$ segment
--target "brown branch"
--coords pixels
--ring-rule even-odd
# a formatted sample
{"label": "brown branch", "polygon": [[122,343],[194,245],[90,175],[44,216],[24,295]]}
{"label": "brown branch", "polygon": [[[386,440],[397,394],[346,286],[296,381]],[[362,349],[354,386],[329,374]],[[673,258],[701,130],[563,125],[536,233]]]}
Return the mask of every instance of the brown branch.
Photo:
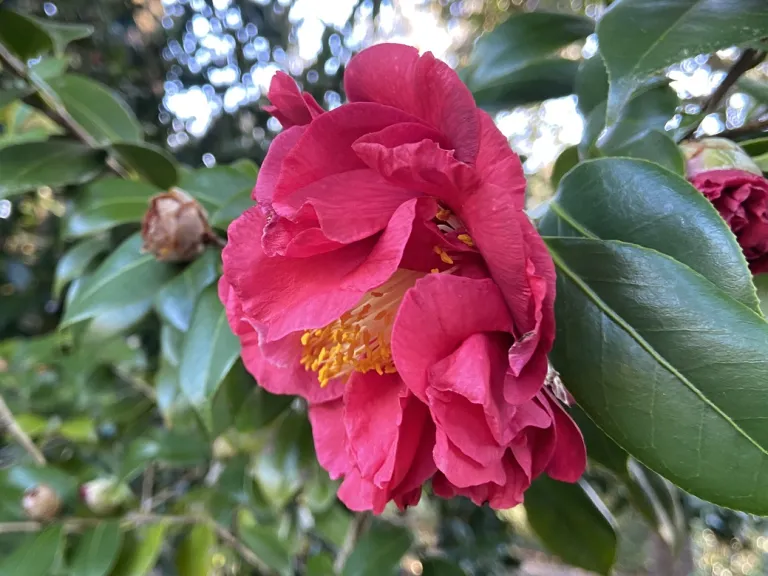
{"label": "brown branch", "polygon": [[[712,94],[707,99],[702,106],[701,114],[702,118],[717,110],[722,101],[730,90],[741,76],[758,65],[766,58],[766,52],[748,48],[743,51],[741,55],[728,71],[725,77]],[[688,139],[695,131],[698,127],[698,123],[689,128],[682,139]]]}
{"label": "brown branch", "polygon": [[26,451],[35,461],[38,465],[43,466],[47,463],[43,454],[27,434],[24,432],[15,419],[11,411],[5,402],[2,396],[0,396],[0,427],[8,432]]}
{"label": "brown branch", "polygon": [[763,129],[768,128],[768,117],[752,122],[747,123],[739,127],[722,131],[713,136],[732,139],[737,137],[749,135],[756,132],[761,132]]}
{"label": "brown branch", "polygon": [[[58,124],[63,126],[85,145],[95,149],[101,149],[99,142],[71,115],[55,93],[42,78],[29,68],[0,40],[0,63],[4,64],[12,73],[35,89],[37,94],[47,108],[42,111]],[[130,175],[129,171],[113,158],[108,156],[106,163],[111,170],[123,178],[129,179]]]}
{"label": "brown branch", "polygon": [[334,562],[334,571],[337,575],[341,573],[359,538],[366,529],[371,520],[371,516],[370,512],[364,512],[354,516],[346,535],[343,543],[338,553]]}
{"label": "brown branch", "polygon": [[262,560],[249,548],[238,539],[235,535],[222,525],[212,521],[210,525],[218,535],[220,539],[230,546],[247,562],[252,566],[263,572],[272,573],[268,565]]}

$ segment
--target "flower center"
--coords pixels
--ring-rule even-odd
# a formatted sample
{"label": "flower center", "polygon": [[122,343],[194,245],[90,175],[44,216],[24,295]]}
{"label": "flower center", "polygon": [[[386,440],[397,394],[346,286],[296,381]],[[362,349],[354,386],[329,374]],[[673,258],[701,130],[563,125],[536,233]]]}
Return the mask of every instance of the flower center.
{"label": "flower center", "polygon": [[390,346],[392,326],[397,310],[404,294],[424,273],[407,270],[398,270],[386,283],[365,294],[355,308],[346,312],[337,320],[322,328],[304,332],[301,338],[303,349],[301,363],[307,371],[316,371],[321,387],[326,386],[330,380],[341,377],[347,378],[351,373],[375,371],[380,375],[396,372]]}

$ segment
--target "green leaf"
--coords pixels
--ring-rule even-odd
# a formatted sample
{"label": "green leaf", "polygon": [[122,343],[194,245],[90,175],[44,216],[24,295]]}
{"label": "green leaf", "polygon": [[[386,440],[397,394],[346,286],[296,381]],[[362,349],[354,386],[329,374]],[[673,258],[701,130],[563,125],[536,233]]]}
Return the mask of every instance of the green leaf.
{"label": "green leaf", "polygon": [[143,143],[115,143],[110,147],[122,165],[132,170],[144,180],[162,189],[166,190],[176,185],[179,179],[179,175],[173,158],[164,150],[154,145]]}
{"label": "green leaf", "polygon": [[43,28],[29,18],[18,13],[5,9],[0,9],[0,41],[4,44],[21,59],[26,60],[51,51],[53,47],[53,39]]}
{"label": "green leaf", "polygon": [[575,83],[575,92],[578,100],[577,107],[585,118],[599,105],[603,103],[607,100],[608,90],[608,77],[603,60],[599,52],[592,56],[593,57],[583,61],[579,67]]}
{"label": "green leaf", "polygon": [[[61,550],[63,529],[60,525],[54,525],[35,536],[31,536],[0,563],[0,576],[50,576],[52,568]],[[0,19],[4,16],[0,13]]]}
{"label": "green leaf", "polygon": [[162,190],[145,183],[109,177],[101,179],[88,186],[79,196],[71,212],[65,222],[64,234],[68,237],[81,237],[108,230],[121,224],[141,222],[149,207],[150,198]]}
{"label": "green leaf", "polygon": [[292,559],[289,551],[285,545],[278,537],[274,528],[264,525],[259,525],[246,521],[245,515],[241,513],[239,517],[239,535],[244,544],[250,549],[268,566],[282,575],[287,575],[291,574]]}
{"label": "green leaf", "polygon": [[155,308],[162,319],[178,330],[184,332],[188,330],[196,301],[203,290],[215,282],[218,276],[217,267],[221,257],[215,250],[207,250],[181,273],[163,287],[156,297],[155,302]]}
{"label": "green leaf", "polygon": [[222,381],[232,367],[240,352],[240,346],[237,337],[233,335],[228,324],[225,311],[218,297],[216,285],[205,289],[197,302],[192,317],[191,324],[184,341],[180,365],[180,380],[182,390],[192,406],[197,410],[208,427],[212,425],[210,403]]}
{"label": "green leaf", "polygon": [[77,443],[95,443],[98,439],[97,433],[94,420],[88,416],[77,417],[64,421],[59,428],[58,433],[65,438]]}
{"label": "green leaf", "polygon": [[422,576],[465,576],[466,574],[464,570],[457,564],[449,560],[441,558],[429,558],[422,560],[422,568],[423,566]]}
{"label": "green leaf", "polygon": [[244,189],[238,194],[234,196],[226,203],[213,213],[210,222],[212,226],[224,230],[228,227],[230,223],[248,209],[255,205],[254,201],[251,197],[251,189]]}
{"label": "green leaf", "polygon": [[[558,271],[556,313],[558,328],[551,359],[581,407],[600,428],[639,461],[692,494],[717,504],[758,514],[768,513],[768,492],[762,489],[768,481],[768,430],[763,423],[768,404],[768,323],[757,313],[738,302],[701,275],[660,252],[622,242],[569,238],[548,238],[547,243]],[[657,222],[654,236],[662,232]]]}
{"label": "green leaf", "polygon": [[155,260],[154,255],[141,253],[142,240],[139,234],[135,234],[122,243],[96,270],[77,293],[74,298],[66,307],[61,323],[61,327],[70,326],[78,322],[96,317],[116,309],[138,306],[149,307],[157,293],[173,275],[173,268]]}
{"label": "green leaf", "polygon": [[277,428],[271,443],[256,455],[253,465],[254,478],[264,496],[274,508],[281,509],[295,496],[302,486],[313,457],[311,429],[307,417],[291,412],[282,419]]}
{"label": "green leaf", "polygon": [[121,547],[122,537],[120,526],[118,521],[105,520],[83,534],[75,550],[69,567],[71,576],[106,576],[114,565]]}
{"label": "green leaf", "polygon": [[54,188],[69,185],[85,183],[92,179],[103,170],[103,153],[74,142],[52,140],[48,141],[29,142],[6,146],[0,149],[0,198],[4,198],[45,186]]}
{"label": "green leaf", "polygon": [[542,474],[526,491],[524,504],[529,524],[547,549],[571,565],[602,574],[608,575],[616,559],[617,547],[617,536],[614,528],[615,524],[608,511],[588,484],[582,481],[575,484],[569,484],[556,481]]}
{"label": "green leaf", "polygon": [[590,460],[599,464],[619,477],[623,479],[628,477],[628,453],[600,430],[584,412],[577,406],[572,406],[568,412],[581,430]]}
{"label": "green leaf", "polygon": [[649,160],[681,176],[685,176],[685,161],[681,150],[667,133],[659,130],[644,131],[639,137],[625,144],[614,149],[610,155],[615,156],[620,156],[639,159]]}
{"label": "green leaf", "polygon": [[739,142],[740,146],[751,156],[753,160],[763,172],[768,172],[768,137],[765,137]]}
{"label": "green leaf", "polygon": [[54,278],[53,291],[54,297],[58,298],[66,285],[73,280],[83,275],[94,259],[109,248],[109,243],[105,237],[95,237],[80,242],[71,247],[58,261]]}
{"label": "green leaf", "polygon": [[333,558],[327,553],[321,553],[312,556],[307,560],[306,571],[306,576],[328,576],[334,573],[333,562]]}
{"label": "green leaf", "polygon": [[140,528],[127,535],[119,557],[110,576],[146,576],[154,567],[159,557],[168,525],[161,522],[147,527]]}
{"label": "green leaf", "polygon": [[342,572],[342,576],[381,576],[398,574],[401,559],[409,549],[412,543],[411,534],[407,528],[390,524],[384,522],[376,521],[367,532],[362,535],[345,564]]}
{"label": "green leaf", "polygon": [[235,197],[246,190],[250,192],[254,186],[254,181],[252,177],[232,167],[226,166],[219,166],[212,168],[203,168],[193,171],[184,172],[181,177],[179,187],[197,199],[211,215]]}
{"label": "green leaf", "polygon": [[477,41],[467,68],[463,73],[466,83],[481,106],[491,105],[500,108],[572,93],[577,63],[561,59],[549,59],[557,50],[585,37],[594,31],[594,21],[584,17],[562,14],[539,12],[531,12],[513,16]]}
{"label": "green leaf", "polygon": [[760,304],[760,308],[764,316],[768,317],[768,272],[754,276],[753,280],[756,288]]}
{"label": "green leaf", "polygon": [[551,180],[553,186],[556,187],[564,175],[574,167],[579,161],[578,149],[575,145],[567,148],[560,154],[555,162],[552,173]]}
{"label": "green leaf", "polygon": [[46,32],[51,38],[53,42],[56,54],[62,54],[68,45],[75,41],[90,37],[94,31],[94,27],[86,24],[79,24],[63,23],[47,19],[39,18],[31,16],[26,16],[26,18],[36,24]]}
{"label": "green leaf", "polygon": [[243,158],[238,160],[231,164],[231,167],[252,179],[253,182],[255,183],[259,171],[259,167],[256,163],[251,160],[246,158]]}
{"label": "green leaf", "polygon": [[740,77],[736,83],[737,87],[740,91],[744,92],[753,98],[759,103],[764,104],[768,103],[768,83],[750,78],[744,77]]}
{"label": "green leaf", "polygon": [[215,533],[211,527],[205,524],[194,525],[181,542],[176,553],[176,565],[177,573],[182,576],[208,576],[212,569],[212,560],[217,540]]}
{"label": "green leaf", "polygon": [[613,124],[634,90],[649,76],[669,65],[697,55],[736,45],[740,45],[768,36],[768,4],[763,0],[733,0],[725,3],[718,0],[670,0],[660,3],[643,0],[621,0],[613,3],[597,25],[597,34],[603,57],[611,80],[607,111],[607,124]]}
{"label": "green leaf", "polygon": [[557,196],[550,202],[548,214],[541,220],[539,228],[542,234],[552,236],[583,236],[634,243],[669,255],[701,274],[733,297],[754,310],[759,310],[749,270],[736,239],[711,204],[692,186],[682,178],[650,162],[625,159],[599,159],[580,164],[561,181]]}
{"label": "green leaf", "polygon": [[15,487],[23,492],[40,484],[46,484],[56,491],[62,501],[70,501],[77,497],[79,483],[77,479],[69,474],[50,465],[42,467],[16,464],[12,467],[0,472],[0,478],[4,478],[4,484]]}
{"label": "green leaf", "polygon": [[578,62],[561,58],[551,58],[534,62],[507,77],[505,83],[487,87],[481,86],[473,88],[473,94],[478,106],[492,112],[541,101],[548,99],[566,96],[574,92],[575,79],[578,71]]}
{"label": "green leaf", "polygon": [[86,77],[72,74],[68,74],[50,80],[50,87],[57,95],[69,113],[97,142],[103,145],[118,142],[140,142],[143,138],[143,130],[130,108],[117,94],[105,86]]}
{"label": "green leaf", "polygon": [[6,106],[18,100],[20,100],[33,93],[32,89],[28,87],[22,88],[11,88],[3,90],[0,94],[0,112]]}
{"label": "green leaf", "polygon": [[47,80],[60,76],[66,72],[70,64],[70,60],[65,57],[42,57],[40,61],[30,66],[30,72],[35,73],[40,79]]}

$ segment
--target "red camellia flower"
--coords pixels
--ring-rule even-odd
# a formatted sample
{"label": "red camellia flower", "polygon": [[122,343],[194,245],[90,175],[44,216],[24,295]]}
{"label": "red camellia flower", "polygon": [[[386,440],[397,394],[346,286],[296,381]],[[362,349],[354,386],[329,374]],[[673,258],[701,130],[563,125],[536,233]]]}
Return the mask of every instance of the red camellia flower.
{"label": "red camellia flower", "polygon": [[754,274],[768,272],[768,181],[764,178],[760,169],[741,147],[735,143],[721,138],[710,138],[685,144],[681,147],[686,158],[686,173],[689,180],[715,207],[734,233]]}
{"label": "red camellia flower", "polygon": [[523,211],[525,183],[520,162],[488,115],[477,108],[469,91],[447,65],[408,46],[386,44],[368,48],[350,61],[344,77],[349,103],[326,113],[285,74],[278,73],[270,87],[271,112],[286,128],[272,143],[253,192],[257,204],[231,224],[220,291],[231,326],[242,342],[242,360],[261,386],[274,393],[299,395],[307,399],[318,459],[333,478],[344,478],[338,494],[350,509],[380,512],[391,499],[401,508],[418,502],[423,484],[431,479],[434,492],[441,496],[463,495],[501,509],[519,504],[532,479],[544,472],[559,480],[575,482],[585,468],[585,450],[580,432],[544,383],[548,369],[547,355],[554,339],[554,267],[543,243]]}

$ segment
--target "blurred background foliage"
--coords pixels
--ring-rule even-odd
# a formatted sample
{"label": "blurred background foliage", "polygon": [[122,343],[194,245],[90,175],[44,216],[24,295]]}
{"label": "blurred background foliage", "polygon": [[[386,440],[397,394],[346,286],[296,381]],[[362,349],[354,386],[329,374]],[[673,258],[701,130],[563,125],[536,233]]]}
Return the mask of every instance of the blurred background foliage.
{"label": "blurred background foliage", "polygon": [[[236,356],[236,345],[221,336],[231,356],[203,358],[206,374],[189,377],[204,390],[218,370],[209,405],[203,413],[178,387],[187,357],[206,354],[217,313],[214,283],[221,265],[214,247],[187,268],[134,258],[140,241],[135,233],[150,196],[176,183],[200,200],[221,232],[245,205],[263,156],[280,125],[261,110],[270,78],[278,68],[287,71],[327,109],[342,104],[344,66],[356,51],[379,40],[403,41],[433,52],[460,69],[468,82],[480,82],[483,71],[472,59],[473,40],[520,12],[536,10],[598,18],[607,3],[576,0],[150,0],[5,0],[1,8],[40,18],[40,22],[77,24],[44,59],[32,59],[32,69],[64,98],[68,90],[94,106],[96,121],[121,116],[120,107],[98,110],[100,99],[86,100],[93,86],[57,81],[65,69],[110,87],[132,112],[118,129],[148,143],[155,168],[143,184],[104,177],[73,195],[74,180],[55,190],[43,184],[30,194],[0,194],[0,388],[20,427],[41,447],[50,466],[40,468],[7,437],[0,451],[0,526],[25,520],[20,506],[24,490],[42,483],[55,487],[67,516],[87,519],[64,548],[55,545],[55,559],[45,565],[49,542],[59,542],[55,526],[29,539],[17,532],[0,535],[0,574],[21,574],[15,568],[37,556],[52,574],[330,574],[339,557],[347,558],[344,574],[545,574],[579,574],[564,562],[604,572],[618,554],[615,574],[681,574],[748,575],[768,573],[768,529],[761,519],[709,505],[685,495],[634,461],[627,470],[608,449],[589,470],[587,491],[578,494],[531,491],[527,505],[499,514],[461,500],[426,499],[414,510],[375,521],[350,515],[335,499],[335,485],[317,465],[302,404],[258,390]],[[572,82],[530,85],[522,75],[513,94],[489,85],[474,92],[492,103],[498,124],[525,161],[532,207],[550,196],[560,176],[593,146],[585,86],[576,75],[597,49],[590,32],[552,45],[547,53],[558,57],[558,78],[571,76],[581,97],[577,104]],[[658,129],[672,129],[699,115],[706,100],[740,52],[730,49],[686,60],[668,70],[670,106],[662,95],[651,104],[661,109]],[[55,141],[64,130],[47,116],[26,86],[5,67],[0,74],[0,150],[16,144]],[[765,64],[753,71],[718,110],[707,110],[699,131],[710,134],[738,128],[767,110],[768,88]],[[132,496],[108,511],[126,527],[103,521],[76,496],[79,485],[102,476],[130,487]],[[155,285],[139,286],[124,274],[110,284],[109,268],[122,270],[118,255],[152,271]],[[112,303],[94,302],[94,277],[111,290]],[[584,493],[603,501],[611,511],[589,521],[593,504]],[[70,110],[95,137],[114,144],[111,136]],[[132,166],[129,150],[109,150]],[[0,38],[9,33],[0,19]]]}

